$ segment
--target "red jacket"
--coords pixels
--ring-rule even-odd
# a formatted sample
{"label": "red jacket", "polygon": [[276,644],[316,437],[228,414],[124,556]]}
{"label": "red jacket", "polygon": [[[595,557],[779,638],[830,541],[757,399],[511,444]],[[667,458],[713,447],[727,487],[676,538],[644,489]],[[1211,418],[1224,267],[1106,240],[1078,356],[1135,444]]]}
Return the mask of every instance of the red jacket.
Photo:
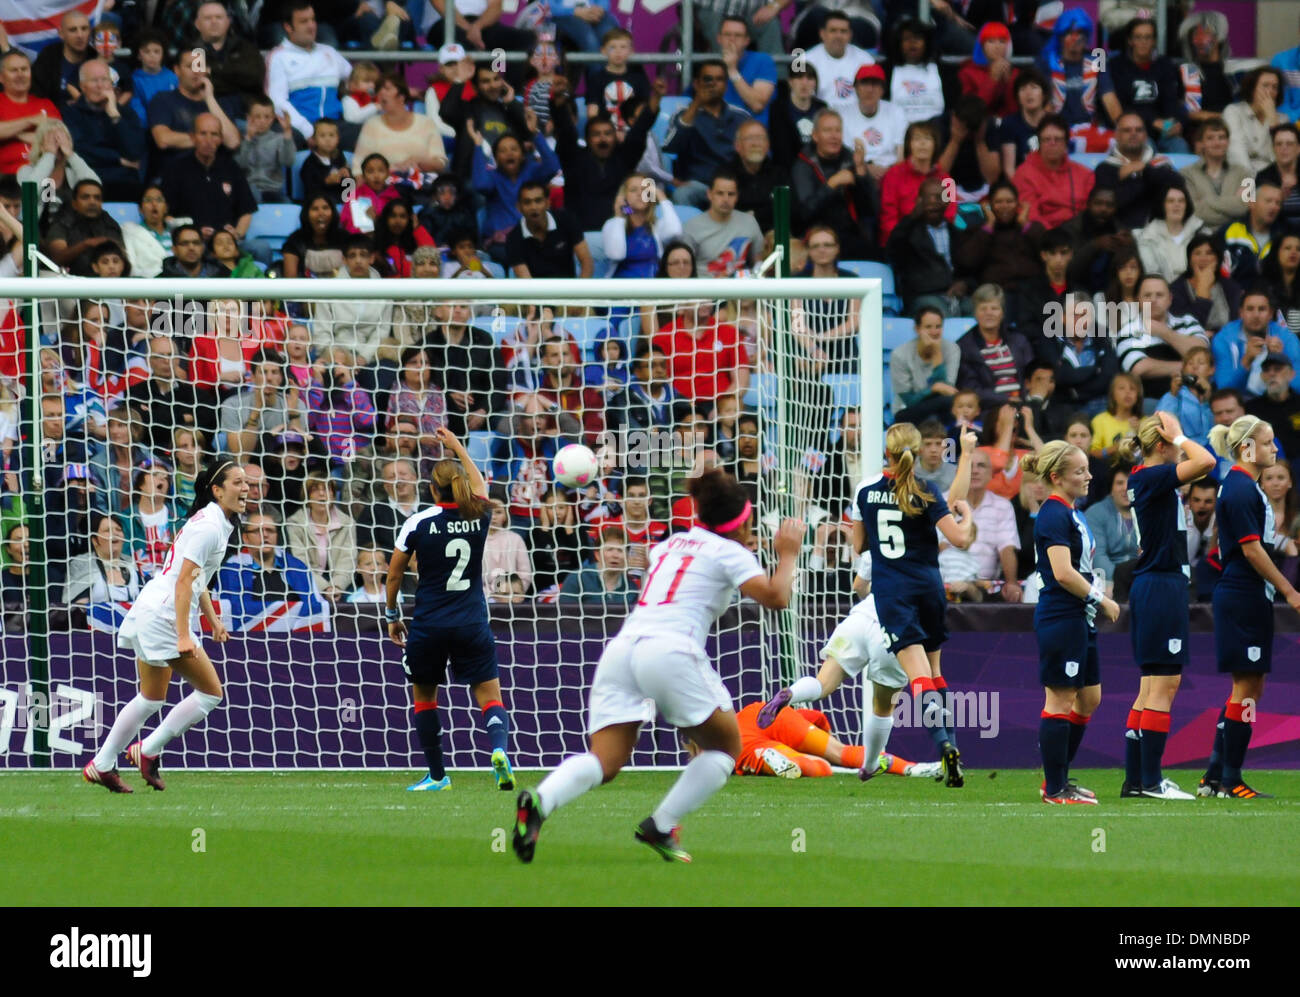
{"label": "red jacket", "polygon": [[[926,179],[936,178],[942,181],[951,181],[949,175],[935,167],[928,173],[924,175],[915,170],[906,159],[890,167],[881,179],[881,200],[880,245],[884,246],[895,226],[914,209],[919,193],[919,188]],[[950,222],[955,218],[958,208],[955,198],[948,201],[945,216]]]}
{"label": "red jacket", "polygon": [[987,66],[978,66],[972,58],[961,65],[958,72],[958,78],[963,95],[972,94],[980,98],[988,108],[991,117],[1002,117],[1016,114],[1018,107],[1015,98],[1014,84],[1017,74],[1015,70],[1003,81],[994,81]]}
{"label": "red jacket", "polygon": [[1088,197],[1095,183],[1094,172],[1066,158],[1060,169],[1054,170],[1048,167],[1039,151],[1032,151],[1016,170],[1013,180],[1022,200],[1029,204],[1029,222],[1037,221],[1049,229],[1059,226],[1083,211]]}

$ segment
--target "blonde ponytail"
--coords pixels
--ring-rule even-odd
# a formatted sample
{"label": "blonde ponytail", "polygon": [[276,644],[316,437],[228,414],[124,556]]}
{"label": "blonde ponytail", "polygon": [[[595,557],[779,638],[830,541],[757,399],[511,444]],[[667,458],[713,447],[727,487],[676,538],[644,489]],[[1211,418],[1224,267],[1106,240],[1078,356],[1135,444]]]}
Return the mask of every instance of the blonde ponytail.
{"label": "blonde ponytail", "polygon": [[462,519],[471,520],[480,519],[487,510],[487,503],[482,497],[474,495],[469,479],[458,460],[444,459],[435,463],[432,478],[435,495],[442,499],[449,494],[456,503]]}
{"label": "blonde ponytail", "polygon": [[1230,426],[1216,425],[1209,431],[1209,442],[1213,451],[1225,459],[1236,460],[1242,445],[1254,436],[1260,428],[1269,425],[1255,416],[1246,415],[1236,419]]}
{"label": "blonde ponytail", "polygon": [[898,423],[888,429],[885,440],[886,453],[894,469],[894,496],[899,508],[909,517],[919,515],[926,505],[934,501],[933,495],[922,487],[916,476],[915,469],[916,458],[922,439],[919,430],[912,423]]}
{"label": "blonde ponytail", "polygon": [[1046,444],[1036,453],[1022,459],[1021,466],[1025,473],[1033,474],[1051,488],[1053,475],[1064,472],[1065,461],[1075,454],[1083,455],[1083,451],[1078,447],[1063,440],[1056,440]]}

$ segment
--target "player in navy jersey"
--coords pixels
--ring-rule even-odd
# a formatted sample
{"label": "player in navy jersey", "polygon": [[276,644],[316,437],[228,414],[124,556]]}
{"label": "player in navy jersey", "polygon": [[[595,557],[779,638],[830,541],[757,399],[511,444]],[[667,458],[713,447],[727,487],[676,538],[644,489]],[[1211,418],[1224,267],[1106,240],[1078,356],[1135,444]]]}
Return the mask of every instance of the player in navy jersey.
{"label": "player in navy jersey", "polygon": [[1247,799],[1269,796],[1252,789],[1243,779],[1242,768],[1265,679],[1270,670],[1274,623],[1273,599],[1276,591],[1282,593],[1288,605],[1300,613],[1300,595],[1277,568],[1263,545],[1274,543],[1276,530],[1272,509],[1258,483],[1261,473],[1276,462],[1277,449],[1271,425],[1253,416],[1243,416],[1228,426],[1213,426],[1208,439],[1215,453],[1234,462],[1222,479],[1215,511],[1222,573],[1212,596],[1218,671],[1232,674],[1232,691],[1219,719],[1208,767],[1198,787],[1198,795]]}
{"label": "player in navy jersey", "polygon": [[[403,650],[403,667],[412,683],[415,728],[429,767],[428,775],[407,789],[414,791],[441,791],[451,786],[443,764],[437,701],[438,687],[445,682],[449,665],[454,678],[471,686],[491,745],[491,761],[499,790],[513,790],[514,779],[506,750],[509,722],[501,697],[495,644],[481,579],[482,554],[491,518],[484,479],[457,437],[443,426],[437,430],[438,439],[458,460],[442,459],[434,467],[431,484],[436,504],[411,515],[399,533],[387,576],[387,615],[390,636]],[[409,630],[396,603],[410,558],[417,558],[418,582]]]}
{"label": "player in navy jersey", "polygon": [[1041,714],[1039,740],[1045,778],[1040,793],[1048,804],[1096,804],[1095,794],[1069,779],[1069,767],[1080,745],[1088,721],[1100,701],[1100,680],[1095,621],[1099,611],[1112,621],[1118,619],[1119,606],[1105,594],[1104,579],[1093,572],[1094,541],[1084,516],[1074,504],[1087,494],[1091,476],[1087,454],[1066,441],[1053,441],[1022,462],[1026,473],[1035,474],[1052,489],[1036,516],[1034,532],[1038,571],[1042,583],[1034,617],[1040,657],[1040,680],[1045,690],[1045,704]]}
{"label": "player in navy jersey", "polygon": [[1190,571],[1187,558],[1187,520],[1179,487],[1212,471],[1217,461],[1211,452],[1185,436],[1176,418],[1164,412],[1142,419],[1136,438],[1120,444],[1129,459],[1141,462],[1130,473],[1127,486],[1139,548],[1129,599],[1130,629],[1134,658],[1141,670],[1140,688],[1129,713],[1126,736],[1126,773],[1120,797],[1144,796],[1165,799],[1195,799],[1162,774],[1162,755],[1170,729],[1171,709],[1189,653],[1189,599]]}

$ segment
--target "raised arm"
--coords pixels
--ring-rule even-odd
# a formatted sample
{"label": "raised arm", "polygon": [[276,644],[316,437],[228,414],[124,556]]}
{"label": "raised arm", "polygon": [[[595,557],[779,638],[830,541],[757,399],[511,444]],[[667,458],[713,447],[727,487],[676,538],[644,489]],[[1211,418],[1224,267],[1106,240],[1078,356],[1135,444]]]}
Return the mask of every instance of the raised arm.
{"label": "raised arm", "polygon": [[470,483],[471,489],[475,496],[487,497],[487,487],[481,472],[457,437],[446,426],[437,427],[436,434],[439,442],[459,459],[462,467],[465,471]]}
{"label": "raised arm", "polygon": [[798,519],[789,518],[782,521],[774,542],[774,547],[778,557],[777,567],[770,576],[755,576],[740,586],[740,593],[769,609],[780,610],[788,607],[792,589],[793,577],[799,552],[807,526]]}

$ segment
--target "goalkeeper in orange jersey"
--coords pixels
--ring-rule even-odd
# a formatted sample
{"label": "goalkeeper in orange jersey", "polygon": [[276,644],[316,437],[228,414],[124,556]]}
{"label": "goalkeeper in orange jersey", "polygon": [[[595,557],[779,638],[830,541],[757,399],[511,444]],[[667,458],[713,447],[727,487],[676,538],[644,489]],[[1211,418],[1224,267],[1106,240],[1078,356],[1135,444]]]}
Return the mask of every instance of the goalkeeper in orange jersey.
{"label": "goalkeeper in orange jersey", "polygon": [[[861,769],[864,762],[863,746],[845,745],[831,734],[828,719],[817,710],[787,708],[781,709],[772,725],[765,730],[757,728],[756,719],[764,701],[758,701],[743,708],[736,714],[741,736],[741,750],[735,769],[737,775],[767,775],[788,778],[831,776],[833,765]],[[881,771],[899,775],[934,778],[940,763],[914,763],[883,752]]]}

